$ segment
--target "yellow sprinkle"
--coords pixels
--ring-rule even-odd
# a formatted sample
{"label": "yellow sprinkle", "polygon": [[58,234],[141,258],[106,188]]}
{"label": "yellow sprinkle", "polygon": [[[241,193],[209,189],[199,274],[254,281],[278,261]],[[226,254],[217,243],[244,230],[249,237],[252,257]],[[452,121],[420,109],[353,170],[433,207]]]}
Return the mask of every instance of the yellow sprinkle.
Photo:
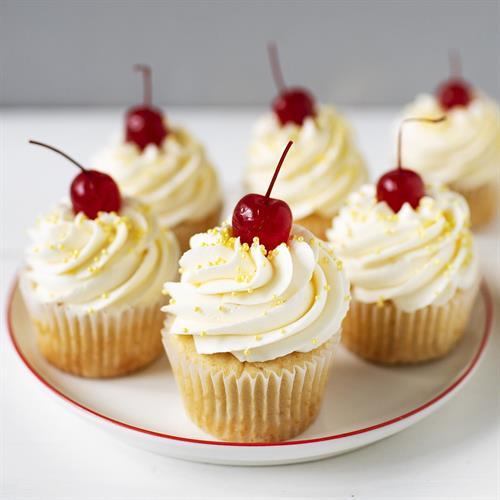
{"label": "yellow sprinkle", "polygon": [[298,236],[297,239],[297,241],[302,242],[304,241],[304,237],[302,236]]}
{"label": "yellow sprinkle", "polygon": [[318,341],[317,338],[314,338],[311,340],[312,344],[316,345]]}
{"label": "yellow sprinkle", "polygon": [[324,286],[324,290],[328,292],[331,290],[331,286],[327,284],[327,285]]}
{"label": "yellow sprinkle", "polygon": [[351,296],[347,294],[347,295],[344,296],[344,300],[346,301],[350,301],[351,300]]}
{"label": "yellow sprinkle", "polygon": [[337,259],[336,264],[338,270],[342,270],[343,269],[343,265],[342,261],[338,260]]}
{"label": "yellow sprinkle", "polygon": [[223,312],[225,311],[225,309],[223,305],[221,303],[218,307],[218,311]]}
{"label": "yellow sprinkle", "polygon": [[199,306],[195,306],[193,309],[194,312],[201,313],[202,311],[200,307]]}
{"label": "yellow sprinkle", "polygon": [[314,299],[316,302],[319,298],[319,296],[317,295],[315,295]]}
{"label": "yellow sprinkle", "polygon": [[197,269],[202,269],[203,266],[200,264],[198,264],[197,267]]}
{"label": "yellow sprinkle", "polygon": [[176,304],[176,300],[173,298],[172,297],[169,301],[170,306],[171,305],[175,305]]}
{"label": "yellow sprinkle", "polygon": [[250,294],[251,294],[255,291],[254,290],[249,288],[248,290],[247,288],[247,293]]}
{"label": "yellow sprinkle", "polygon": [[203,337],[207,335],[207,332],[205,331],[201,331],[200,334],[201,337]]}
{"label": "yellow sprinkle", "polygon": [[246,348],[243,352],[245,353],[243,354],[247,356],[248,354],[249,356],[250,351],[251,353],[250,349]]}
{"label": "yellow sprinkle", "polygon": [[108,293],[103,293],[101,296],[102,299],[107,299],[108,297]]}
{"label": "yellow sprinkle", "polygon": [[94,309],[92,307],[88,307],[87,310],[87,311],[89,314],[93,314],[94,313]]}
{"label": "yellow sprinkle", "polygon": [[259,341],[262,340],[262,335],[255,335],[255,340]]}
{"label": "yellow sprinkle", "polygon": [[310,245],[313,245],[315,242],[316,241],[315,238],[311,238],[309,241]]}
{"label": "yellow sprinkle", "polygon": [[252,243],[259,245],[259,237],[254,237],[252,241],[254,242]]}
{"label": "yellow sprinkle", "polygon": [[189,331],[189,329],[185,327],[184,326],[183,331],[184,333],[188,333]]}
{"label": "yellow sprinkle", "polygon": [[286,334],[286,331],[283,327],[280,331],[281,334]]}
{"label": "yellow sprinkle", "polygon": [[168,295],[168,294],[167,290],[163,289],[161,293],[163,293],[161,294],[165,296]]}
{"label": "yellow sprinkle", "polygon": [[180,266],[178,270],[180,274],[184,273],[185,271],[185,269],[181,267]]}

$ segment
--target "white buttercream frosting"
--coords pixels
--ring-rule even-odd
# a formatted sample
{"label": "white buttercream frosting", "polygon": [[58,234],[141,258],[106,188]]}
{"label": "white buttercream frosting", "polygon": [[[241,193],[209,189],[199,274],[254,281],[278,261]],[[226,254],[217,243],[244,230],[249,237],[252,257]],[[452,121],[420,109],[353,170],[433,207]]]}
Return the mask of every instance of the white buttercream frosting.
{"label": "white buttercream frosting", "polygon": [[416,210],[406,203],[396,215],[385,202],[377,202],[375,186],[366,185],[350,196],[347,203],[333,222],[333,228],[328,231],[328,237],[336,253],[344,263],[352,288],[353,298],[363,303],[380,303],[389,299],[403,311],[412,311],[431,305],[441,305],[447,302],[458,289],[466,289],[474,285],[478,276],[478,263],[469,226],[469,208],[463,197],[442,187],[427,186],[427,196],[422,198]]}
{"label": "white buttercream frosting", "polygon": [[421,95],[404,111],[407,117],[438,117],[446,114],[446,120],[438,124],[414,122],[405,125],[402,152],[402,159],[405,166],[421,172],[429,182],[434,182],[450,184],[457,189],[473,189],[500,177],[500,108],[496,102],[481,94],[477,94],[467,107],[456,107],[445,112],[434,95]]}
{"label": "white buttercream frosting", "polygon": [[166,282],[164,289],[172,298],[169,305],[162,310],[177,316],[167,334],[193,335],[196,349],[199,354],[231,353],[241,361],[267,361],[295,352],[309,352],[330,339],[339,339],[341,323],[349,307],[349,284],[341,265],[328,247],[301,226],[295,226],[288,244],[283,243],[267,254],[263,246],[256,239],[250,247],[240,243],[240,239],[231,237],[231,227],[225,226],[191,237],[191,248],[180,259],[181,283]]}
{"label": "white buttercream frosting", "polygon": [[329,217],[335,213],[348,194],[366,180],[366,172],[363,160],[353,142],[350,128],[342,116],[331,106],[319,106],[316,116],[306,118],[301,126],[291,123],[282,126],[273,112],[262,117],[256,125],[248,153],[249,158],[246,179],[249,189],[254,192],[265,193],[280,155],[289,140],[294,141],[272,195],[284,200],[289,204],[296,219],[300,219],[315,213]]}
{"label": "white buttercream frosting", "polygon": [[93,168],[110,174],[118,183],[122,192],[139,200],[149,206],[158,219],[162,227],[172,227],[184,221],[195,221],[204,218],[221,204],[221,196],[216,172],[209,160],[202,145],[184,129],[169,126],[169,132],[160,148],[152,143],[142,151],[136,146],[119,139],[102,151],[92,162]]}
{"label": "white buttercream frosting", "polygon": [[33,243],[27,250],[27,265],[23,278],[29,280],[32,292],[40,302],[47,303],[60,302],[69,307],[89,311],[151,303],[161,298],[163,281],[176,279],[179,253],[178,243],[172,232],[160,229],[154,217],[143,205],[124,197],[120,214],[101,212],[95,220],[89,219],[82,213],[74,214],[70,203],[65,200],[56,205],[49,214],[38,218],[37,225],[29,232]]}

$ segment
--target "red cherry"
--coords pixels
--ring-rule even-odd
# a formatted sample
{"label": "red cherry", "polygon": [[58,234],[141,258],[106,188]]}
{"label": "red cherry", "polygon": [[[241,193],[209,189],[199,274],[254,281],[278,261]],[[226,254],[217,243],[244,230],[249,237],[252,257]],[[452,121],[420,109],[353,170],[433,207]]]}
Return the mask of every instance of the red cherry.
{"label": "red cherry", "polygon": [[377,183],[377,200],[380,202],[386,202],[391,209],[396,213],[400,210],[404,203],[408,203],[415,209],[418,207],[420,200],[425,194],[425,187],[422,179],[419,174],[409,169],[403,168],[401,159],[402,143],[402,133],[405,123],[412,122],[439,123],[443,121],[446,117],[441,117],[436,119],[424,118],[408,118],[403,121],[400,126],[398,135],[397,158],[398,168],[388,172],[381,177]]}
{"label": "red cherry", "polygon": [[276,168],[272,179],[265,196],[257,194],[249,194],[243,197],[236,205],[233,214],[232,219],[233,237],[239,237],[242,243],[252,244],[254,237],[258,237],[261,244],[263,244],[268,251],[273,249],[280,244],[288,241],[292,227],[293,219],[291,210],[287,203],[278,199],[270,198],[271,192],[285,158],[293,143],[291,140],[287,145]]}
{"label": "red cherry", "polygon": [[273,110],[281,124],[294,123],[300,126],[306,118],[315,115],[315,100],[309,91],[300,87],[287,88],[284,81],[279,61],[278,51],[276,44],[269,44],[268,49],[273,78],[277,87],[280,92],[273,102],[272,105]]}
{"label": "red cherry", "polygon": [[411,170],[402,168],[398,168],[384,174],[379,180],[377,184],[377,197],[378,201],[385,201],[395,213],[399,212],[404,203],[409,203],[414,209],[418,207],[420,200],[425,194],[424,184],[421,177],[415,172]]}
{"label": "red cherry", "polygon": [[152,90],[151,67],[143,65],[136,65],[135,69],[142,72],[143,76],[144,94],[144,105],[131,108],[127,111],[125,121],[126,127],[125,136],[125,140],[138,146],[141,151],[149,144],[161,145],[168,132],[165,123],[162,111],[152,106]]}
{"label": "red cherry", "polygon": [[467,83],[461,79],[449,79],[440,86],[437,91],[437,97],[442,108],[446,110],[449,110],[455,107],[466,107],[471,101],[473,97],[471,89]]}
{"label": "red cherry", "polygon": [[436,92],[438,100],[442,108],[448,111],[449,110],[455,107],[466,107],[473,100],[473,92],[471,87],[461,76],[461,63],[459,55],[457,51],[451,51],[449,55],[451,77],[449,79],[439,86]]}
{"label": "red cherry", "polygon": [[70,193],[74,214],[82,212],[88,217],[92,219],[96,218],[99,212],[119,212],[121,205],[121,198],[118,186],[110,176],[104,173],[93,170],[88,170],[65,153],[52,146],[36,141],[30,140],[29,143],[41,146],[49,149],[63,156],[77,166],[82,172],[75,177],[71,185]]}

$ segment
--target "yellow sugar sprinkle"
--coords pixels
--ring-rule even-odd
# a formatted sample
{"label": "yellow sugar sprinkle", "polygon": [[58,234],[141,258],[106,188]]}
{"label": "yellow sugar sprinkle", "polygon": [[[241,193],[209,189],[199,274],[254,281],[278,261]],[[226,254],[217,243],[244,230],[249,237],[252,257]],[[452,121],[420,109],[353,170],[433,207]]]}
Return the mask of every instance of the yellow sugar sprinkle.
{"label": "yellow sugar sprinkle", "polygon": [[311,341],[312,344],[316,345],[318,343],[318,339],[317,338],[313,338]]}
{"label": "yellow sugar sprinkle", "polygon": [[258,341],[262,340],[262,335],[255,335],[255,340]]}
{"label": "yellow sugar sprinkle", "polygon": [[304,241],[304,237],[302,236],[298,236],[297,239],[297,241],[302,242]]}
{"label": "yellow sugar sprinkle", "polygon": [[247,288],[247,293],[250,294],[251,294],[255,291],[253,289],[249,288],[248,290]]}
{"label": "yellow sugar sprinkle", "polygon": [[196,267],[198,268],[196,269],[202,269],[203,265],[202,267],[202,264],[198,264]]}
{"label": "yellow sugar sprinkle", "polygon": [[181,274],[185,272],[185,269],[181,267],[179,267],[178,272]]}
{"label": "yellow sugar sprinkle", "polygon": [[309,241],[310,245],[313,245],[316,241],[316,239],[315,238],[311,238]]}
{"label": "yellow sugar sprinkle", "polygon": [[319,296],[317,295],[315,295],[314,299],[316,302],[319,298]]}
{"label": "yellow sugar sprinkle", "polygon": [[195,306],[193,309],[194,312],[201,313],[202,311],[200,307],[199,306]]}
{"label": "yellow sugar sprinkle", "polygon": [[259,245],[260,242],[259,237],[254,237],[252,241],[254,242],[252,243]]}
{"label": "yellow sugar sprinkle", "polygon": [[107,299],[109,295],[108,296],[108,292],[107,294],[106,292],[102,294],[101,297],[103,299]]}
{"label": "yellow sugar sprinkle", "polygon": [[94,309],[92,307],[88,307],[87,309],[87,313],[92,314],[94,313]]}
{"label": "yellow sugar sprinkle", "polygon": [[189,331],[189,329],[185,327],[184,326],[183,331],[184,333],[188,333]]}
{"label": "yellow sugar sprinkle", "polygon": [[338,260],[337,259],[336,264],[338,270],[342,270],[343,269],[343,265],[342,261]]}
{"label": "yellow sugar sprinkle", "polygon": [[223,305],[221,304],[219,305],[218,306],[218,311],[223,312],[225,311],[225,309]]}
{"label": "yellow sugar sprinkle", "polygon": [[280,331],[281,334],[286,334],[286,332],[287,334],[286,329],[282,328]]}
{"label": "yellow sugar sprinkle", "polygon": [[243,352],[245,356],[249,355],[251,351],[249,350],[251,349],[246,348]]}
{"label": "yellow sugar sprinkle", "polygon": [[104,255],[108,255],[108,250],[105,248],[104,247],[101,251],[101,254]]}
{"label": "yellow sugar sprinkle", "polygon": [[200,334],[201,337],[203,337],[207,335],[207,332],[205,331],[201,331]]}
{"label": "yellow sugar sprinkle", "polygon": [[173,298],[172,297],[169,301],[170,306],[171,305],[175,305],[176,304],[176,300]]}
{"label": "yellow sugar sprinkle", "polygon": [[327,285],[324,286],[324,290],[328,292],[331,290],[331,286],[327,284]]}
{"label": "yellow sugar sprinkle", "polygon": [[344,300],[346,301],[350,301],[351,300],[351,296],[348,294],[344,296]]}
{"label": "yellow sugar sprinkle", "polygon": [[164,289],[162,289],[162,293],[161,291],[162,295],[166,296],[167,294],[168,296],[168,291]]}

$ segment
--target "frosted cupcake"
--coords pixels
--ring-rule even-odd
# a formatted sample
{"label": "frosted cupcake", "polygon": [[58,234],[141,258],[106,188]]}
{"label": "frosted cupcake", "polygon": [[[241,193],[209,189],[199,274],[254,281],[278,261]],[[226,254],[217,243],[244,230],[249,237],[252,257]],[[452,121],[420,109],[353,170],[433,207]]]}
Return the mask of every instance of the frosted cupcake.
{"label": "frosted cupcake", "polygon": [[167,324],[163,334],[165,347],[189,416],[202,429],[221,439],[245,442],[273,442],[289,439],[305,430],[317,416],[323,398],[334,347],[339,340],[341,324],[349,305],[349,285],[340,265],[326,245],[304,228],[292,225],[291,211],[283,201],[270,198],[248,194],[235,207],[232,226],[226,225],[192,237],[190,249],[180,259],[181,283],[165,283],[165,291],[173,298],[164,310],[175,319]]}
{"label": "frosted cupcake", "polygon": [[360,186],[366,179],[366,172],[364,162],[353,141],[350,128],[345,120],[331,105],[317,105],[309,92],[301,88],[287,88],[283,82],[275,54],[274,58],[273,67],[277,84],[281,92],[273,102],[273,111],[260,118],[254,129],[248,152],[248,161],[245,179],[248,189],[255,192],[262,192],[266,188],[269,177],[274,169],[274,160],[277,154],[290,139],[295,143],[287,161],[287,166],[276,188],[276,195],[285,200],[291,207],[295,221],[309,229],[319,237],[324,239],[326,230],[335,214],[350,192]]}
{"label": "frosted cupcake", "polygon": [[124,194],[135,197],[147,205],[158,219],[161,226],[171,228],[176,235],[183,249],[187,248],[189,239],[191,235],[209,228],[218,223],[222,207],[222,200],[216,173],[201,144],[186,130],[180,127],[168,125],[161,111],[151,106],[151,79],[149,67],[140,67],[145,76],[145,105],[132,108],[127,112],[125,132],[123,136],[103,150],[93,159],[93,166],[112,175]]}
{"label": "frosted cupcake", "polygon": [[20,277],[21,290],[36,330],[39,348],[48,361],[64,371],[87,377],[110,377],[132,372],[155,360],[162,350],[160,333],[164,317],[160,310],[167,300],[161,293],[163,281],[174,279],[177,274],[178,244],[172,232],[160,229],[154,216],[141,203],[122,197],[110,176],[94,171],[84,170],[73,182],[71,192],[72,201],[61,200],[48,215],[39,218],[36,225],[30,232],[32,243],[27,251],[26,264]]}
{"label": "frosted cupcake", "polygon": [[487,223],[494,217],[498,207],[500,171],[500,109],[497,103],[479,90],[474,90],[469,84],[459,77],[454,77],[441,85],[435,95],[426,94],[418,97],[405,111],[408,116],[437,116],[446,114],[447,120],[438,127],[433,127],[420,123],[415,123],[407,127],[404,156],[405,164],[423,174],[428,181],[448,184],[452,189],[461,193],[469,203],[473,228]]}
{"label": "frosted cupcake", "polygon": [[344,323],[343,342],[351,350],[363,358],[382,363],[413,363],[442,357],[454,347],[464,333],[478,288],[479,278],[477,258],[469,226],[469,209],[464,197],[445,188],[431,185],[424,186],[419,176],[411,170],[400,168],[384,175],[376,185],[365,185],[349,197],[346,205],[334,220],[332,229],[327,232],[333,248],[344,264],[351,284],[352,299],[351,308]]}

